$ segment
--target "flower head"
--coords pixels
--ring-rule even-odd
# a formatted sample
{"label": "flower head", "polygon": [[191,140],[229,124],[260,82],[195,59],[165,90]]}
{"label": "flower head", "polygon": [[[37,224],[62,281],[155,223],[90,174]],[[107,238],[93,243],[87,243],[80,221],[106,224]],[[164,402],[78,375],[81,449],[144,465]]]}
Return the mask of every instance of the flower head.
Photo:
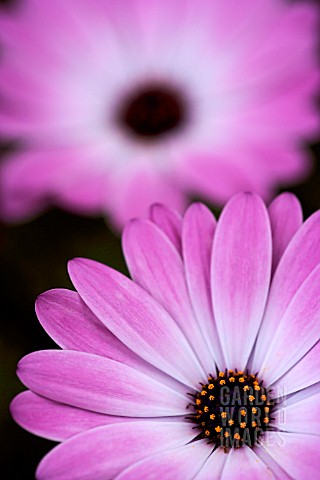
{"label": "flower head", "polygon": [[180,211],[184,210],[187,194],[205,197],[220,204],[239,191],[253,190],[267,197],[277,184],[297,180],[308,170],[308,160],[298,146],[300,140],[314,134],[319,125],[313,100],[319,78],[316,51],[316,9],[309,4],[276,0],[222,2],[217,0],[24,0],[8,13],[0,13],[0,38],[2,45],[0,92],[1,97],[0,130],[2,135],[20,140],[21,148],[6,159],[1,170],[0,181],[3,217],[10,221],[26,218],[50,203],[88,214],[107,213],[119,227],[129,218],[145,215],[150,203],[163,202]]}
{"label": "flower head", "polygon": [[320,234],[320,210],[303,223],[300,204],[292,194],[283,194],[274,200],[268,210],[256,194],[240,194],[229,200],[218,222],[203,204],[192,204],[183,218],[159,204],[151,208],[150,218],[133,220],[126,226],[123,236],[123,248],[132,279],[94,261],[77,259],[70,262],[69,273],[77,291],[51,290],[40,296],[36,305],[37,314],[43,327],[62,349],[35,352],[23,358],[18,365],[18,376],[30,390],[17,396],[10,407],[17,423],[35,434],[61,442],[39,463],[37,479],[112,479],[163,478],[208,480],[214,478],[233,479],[239,470],[248,478],[316,478],[319,468],[318,441],[320,414],[319,392]]}

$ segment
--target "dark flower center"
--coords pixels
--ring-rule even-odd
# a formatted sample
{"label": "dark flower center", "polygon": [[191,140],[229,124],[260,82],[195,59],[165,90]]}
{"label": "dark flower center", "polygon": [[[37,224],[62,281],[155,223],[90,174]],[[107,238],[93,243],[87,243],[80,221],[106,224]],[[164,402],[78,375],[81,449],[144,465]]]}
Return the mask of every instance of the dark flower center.
{"label": "dark flower center", "polygon": [[132,134],[149,139],[156,139],[168,132],[177,129],[182,126],[185,120],[186,114],[185,102],[179,92],[166,86],[158,85],[150,85],[142,88],[127,98],[120,110],[119,120],[121,125],[125,127]]}
{"label": "dark flower center", "polygon": [[273,403],[268,391],[263,387],[263,381],[259,381],[256,375],[242,372],[229,370],[224,372],[218,372],[216,377],[209,375],[207,384],[202,384],[202,389],[191,395],[194,402],[186,407],[194,410],[187,418],[196,424],[194,428],[200,431],[196,439],[204,438],[208,439],[209,443],[214,443],[216,448],[221,445],[227,453],[231,447],[238,448],[246,445],[252,448],[259,441],[259,437],[269,428]]}

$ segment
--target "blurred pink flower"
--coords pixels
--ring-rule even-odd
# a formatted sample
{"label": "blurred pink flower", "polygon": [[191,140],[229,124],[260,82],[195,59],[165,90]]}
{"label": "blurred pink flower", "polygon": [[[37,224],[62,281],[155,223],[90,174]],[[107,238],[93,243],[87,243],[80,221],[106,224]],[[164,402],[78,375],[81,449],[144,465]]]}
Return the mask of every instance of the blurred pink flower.
{"label": "blurred pink flower", "polygon": [[[37,435],[61,442],[40,463],[37,473],[38,480],[131,479],[211,480],[240,478],[252,479],[317,478],[320,466],[318,451],[320,420],[319,316],[320,308],[320,210],[303,224],[300,204],[293,195],[284,194],[276,198],[268,210],[256,194],[240,194],[230,200],[217,223],[208,209],[203,204],[192,204],[183,218],[159,205],[152,207],[149,219],[134,220],[126,226],[123,236],[124,253],[133,281],[106,266],[90,260],[76,259],[70,262],[69,273],[78,293],[67,290],[51,290],[38,297],[36,311],[42,326],[62,349],[35,352],[23,358],[18,365],[18,376],[30,390],[17,396],[11,406],[12,415],[20,425]],[[236,414],[232,423],[226,416],[232,401],[221,397],[224,386],[234,393],[238,389],[240,398],[232,406],[246,423],[242,427]],[[231,437],[240,448],[227,447]]]}
{"label": "blurred pink flower", "polygon": [[197,195],[219,204],[238,191],[253,190],[267,198],[279,183],[295,181],[308,171],[309,163],[300,141],[314,134],[318,125],[313,96],[317,82],[316,37],[316,8],[309,4],[290,3],[285,0],[231,0],[227,2],[215,0],[21,0],[13,12],[2,12],[0,18],[0,40],[3,45],[0,73],[1,110],[0,115],[0,132],[6,137],[20,140],[20,151],[10,156],[3,165],[1,179],[3,217],[9,221],[17,221],[33,215],[49,203],[87,214],[108,214],[119,227],[130,217],[144,215],[150,203],[162,201],[182,212],[188,195]]}

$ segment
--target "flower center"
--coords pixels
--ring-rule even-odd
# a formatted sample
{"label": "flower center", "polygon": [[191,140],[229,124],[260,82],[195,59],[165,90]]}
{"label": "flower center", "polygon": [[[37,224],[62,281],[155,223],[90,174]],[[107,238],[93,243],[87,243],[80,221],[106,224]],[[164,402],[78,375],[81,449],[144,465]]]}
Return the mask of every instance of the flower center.
{"label": "flower center", "polygon": [[140,137],[144,137],[150,139],[155,139],[170,131],[175,130],[183,125],[186,116],[184,100],[179,92],[166,86],[158,85],[150,85],[142,88],[127,98],[120,110],[119,120],[122,126],[125,126],[130,133]]}
{"label": "flower center", "polygon": [[195,411],[186,417],[197,425],[193,428],[201,430],[196,439],[205,438],[211,443],[215,443],[215,448],[221,445],[227,453],[231,447],[238,448],[246,445],[252,448],[256,445],[262,433],[269,428],[270,416],[273,404],[268,392],[262,385],[264,381],[259,381],[256,375],[242,372],[229,370],[225,372],[218,372],[216,377],[209,375],[207,384],[202,384],[202,389],[193,394],[189,394],[193,399],[193,403],[187,406]]}

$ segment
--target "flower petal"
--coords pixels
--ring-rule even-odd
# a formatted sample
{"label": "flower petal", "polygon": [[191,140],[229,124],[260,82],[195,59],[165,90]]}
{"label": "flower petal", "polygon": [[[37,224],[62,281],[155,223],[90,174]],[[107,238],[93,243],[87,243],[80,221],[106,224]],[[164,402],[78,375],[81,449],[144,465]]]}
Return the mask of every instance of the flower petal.
{"label": "flower petal", "polygon": [[190,386],[196,385],[203,377],[203,371],[195,356],[181,331],[172,318],[167,313],[147,292],[123,275],[97,262],[84,259],[75,259],[69,263],[69,272],[72,280],[81,297],[89,307],[106,326],[115,335],[128,347],[147,361],[177,379]]}
{"label": "flower petal", "polygon": [[110,425],[93,429],[76,436],[57,446],[42,460],[38,468],[36,476],[37,480],[86,480],[90,479],[99,480],[111,480],[126,467],[148,456],[163,450],[181,446],[189,442],[192,438],[192,430],[189,424],[182,422],[177,423],[169,422],[129,422],[124,424]]}
{"label": "flower petal", "polygon": [[194,478],[197,480],[220,480],[222,472],[227,456],[221,448],[218,448],[211,454],[205,463],[202,468]]}
{"label": "flower petal", "polygon": [[231,199],[223,211],[218,223],[213,243],[211,280],[212,288],[212,297],[216,322],[224,353],[229,368],[245,369],[250,354],[260,325],[268,293],[271,268],[271,231],[267,211],[260,197],[254,194],[246,193],[235,196]]}
{"label": "flower petal", "polygon": [[320,466],[320,461],[318,443],[313,435],[300,434],[280,432],[268,432],[265,436],[262,444],[264,448],[273,460],[292,478],[296,479],[317,478]]}
{"label": "flower petal", "polygon": [[213,359],[208,350],[206,342],[198,326],[191,304],[185,279],[184,266],[181,257],[163,232],[155,225],[148,220],[133,220],[126,225],[123,235],[123,248],[128,267],[133,280],[157,300],[176,321],[188,340],[204,369],[204,375],[213,369]]}
{"label": "flower petal", "polygon": [[210,262],[211,258],[213,237],[216,226],[216,222],[214,217],[208,208],[198,202],[190,206],[186,212],[183,221],[182,240],[183,256],[187,283],[192,305],[197,317],[199,327],[207,341],[210,352],[220,369],[226,368],[214,318],[212,305],[210,281]]}
{"label": "flower petal", "polygon": [[273,270],[274,272],[282,256],[290,241],[296,232],[301,226],[303,221],[303,217],[301,205],[296,196],[290,193],[283,193],[274,199],[268,208],[269,213],[273,240]]}
{"label": "flower petal", "polygon": [[273,338],[269,343],[267,352],[260,368],[259,376],[264,379],[267,384],[273,383],[285,373],[303,357],[313,346],[319,340],[320,332],[319,317],[320,319],[320,264],[308,277],[302,285],[294,297],[281,320],[277,329],[274,333]]}
{"label": "flower petal", "polygon": [[292,240],[285,251],[277,268],[271,285],[268,302],[257,340],[254,354],[252,367],[255,371],[259,370],[265,357],[282,318],[289,304],[300,287],[308,276],[320,262],[320,212],[317,212],[310,217],[306,221],[301,227]]}
{"label": "flower petal", "polygon": [[255,479],[267,480],[276,479],[269,467],[263,462],[259,458],[251,448],[245,446],[244,448],[238,449],[231,449],[227,456],[227,458],[222,473],[221,480],[228,480],[236,477],[239,480],[257,480]]}
{"label": "flower petal", "polygon": [[130,367],[106,358],[90,354],[65,350],[50,350],[31,353],[19,361],[17,373],[20,379],[26,386],[36,393],[55,401],[101,413],[124,416],[147,417],[184,415],[186,411],[186,397]]}
{"label": "flower petal", "polygon": [[275,424],[277,428],[286,432],[311,434],[318,435],[320,431],[320,392],[306,398],[304,398],[299,401],[286,405],[285,401],[283,408],[280,407],[273,415],[275,418]]}
{"label": "flower petal", "polygon": [[181,216],[174,210],[169,208],[164,205],[160,204],[155,204],[150,207],[149,214],[149,219],[161,228],[161,229],[168,237],[175,246],[180,254],[181,252],[181,242],[182,220]]}
{"label": "flower petal", "polygon": [[299,362],[295,364],[292,368],[279,379],[271,384],[272,388],[277,389],[285,388],[285,393],[289,394],[313,385],[320,381],[320,342],[318,342],[307,354],[303,356]]}
{"label": "flower petal", "polygon": [[25,391],[15,397],[10,406],[10,411],[15,421],[23,428],[36,435],[55,441],[63,441],[70,437],[89,429],[104,425],[132,421],[132,417],[125,417],[106,415],[85,410],[49,400],[30,391]]}
{"label": "flower petal", "polygon": [[151,480],[156,478],[170,480],[192,480],[205,462],[211,451],[206,444],[197,442],[184,446],[164,451],[148,457],[129,467],[116,477],[116,480],[134,480],[138,479]]}
{"label": "flower petal", "polygon": [[36,312],[41,324],[46,331],[57,344],[64,349],[75,350],[95,354],[109,358],[133,367],[147,374],[180,391],[185,389],[181,384],[143,360],[143,359],[129,349],[103,325],[91,311],[83,301],[77,292],[61,289],[54,289],[46,292],[39,296],[36,302]]}

